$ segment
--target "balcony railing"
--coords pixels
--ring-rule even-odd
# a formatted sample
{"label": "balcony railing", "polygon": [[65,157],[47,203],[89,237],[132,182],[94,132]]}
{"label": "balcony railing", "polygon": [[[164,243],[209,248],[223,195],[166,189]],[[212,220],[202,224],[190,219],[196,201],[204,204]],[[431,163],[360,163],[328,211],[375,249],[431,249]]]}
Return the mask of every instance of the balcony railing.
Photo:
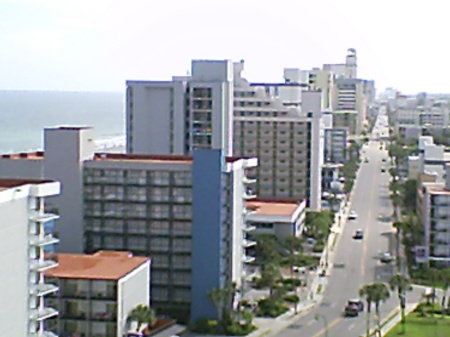
{"label": "balcony railing", "polygon": [[115,300],[117,297],[117,292],[115,291],[108,291],[104,292],[91,292],[91,299],[100,300]]}
{"label": "balcony railing", "polygon": [[93,312],[91,316],[91,320],[96,321],[116,321],[117,317],[116,313],[100,312]]}
{"label": "balcony railing", "polygon": [[42,331],[44,332],[39,332],[31,333],[27,336],[29,337],[57,337],[59,336],[50,331]]}
{"label": "balcony railing", "polygon": [[243,247],[248,248],[249,248],[256,245],[257,244],[256,241],[255,241],[244,239],[242,245],[243,243]]}
{"label": "balcony railing", "polygon": [[76,312],[67,312],[60,314],[60,318],[62,319],[79,320],[86,320],[88,316],[86,312],[78,311]]}
{"label": "balcony railing", "polygon": [[251,263],[256,260],[255,259],[255,258],[251,256],[244,255],[243,260],[244,263]]}
{"label": "balcony railing", "polygon": [[44,213],[36,212],[36,213],[32,215],[29,219],[32,221],[37,222],[47,222],[53,220],[55,220],[59,218],[59,215],[58,215],[51,213]]}
{"label": "balcony railing", "polygon": [[29,243],[31,246],[40,247],[48,245],[55,244],[59,242],[59,239],[58,239],[52,236],[54,235],[49,234],[47,235],[42,236],[36,235],[31,235],[29,239]]}
{"label": "balcony railing", "polygon": [[42,296],[57,292],[59,288],[56,286],[52,284],[40,283],[41,284],[36,284],[30,287],[30,294],[33,295],[38,296]]}
{"label": "balcony railing", "polygon": [[52,308],[47,308],[49,307],[42,309],[31,309],[30,312],[29,317],[30,319],[39,321],[47,319],[58,315],[58,311]]}
{"label": "balcony railing", "polygon": [[30,270],[34,271],[35,272],[43,272],[47,270],[55,267],[58,266],[58,263],[52,260],[31,260],[30,263]]}

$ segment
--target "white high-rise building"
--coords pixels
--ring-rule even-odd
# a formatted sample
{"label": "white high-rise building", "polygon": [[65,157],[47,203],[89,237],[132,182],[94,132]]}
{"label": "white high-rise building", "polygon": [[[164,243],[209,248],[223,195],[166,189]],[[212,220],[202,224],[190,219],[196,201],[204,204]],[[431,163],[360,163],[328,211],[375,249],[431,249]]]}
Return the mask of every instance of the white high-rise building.
{"label": "white high-rise building", "polygon": [[2,276],[0,280],[1,296],[3,305],[0,309],[0,336],[27,337],[51,337],[56,335],[49,331],[45,331],[44,320],[58,315],[58,311],[46,305],[44,296],[56,292],[58,287],[45,283],[43,272],[57,266],[57,262],[44,256],[46,246],[56,244],[59,240],[45,232],[45,224],[58,218],[59,216],[44,212],[44,199],[60,194],[60,183],[47,180],[0,179],[0,211],[1,217],[0,272]]}
{"label": "white high-rise building", "polygon": [[172,81],[127,81],[127,96],[126,113],[127,135],[127,153],[144,154],[192,154],[192,149],[222,149],[227,156],[232,154],[233,83],[233,63],[229,60],[193,60],[192,65],[192,75],[188,77],[174,77]]}

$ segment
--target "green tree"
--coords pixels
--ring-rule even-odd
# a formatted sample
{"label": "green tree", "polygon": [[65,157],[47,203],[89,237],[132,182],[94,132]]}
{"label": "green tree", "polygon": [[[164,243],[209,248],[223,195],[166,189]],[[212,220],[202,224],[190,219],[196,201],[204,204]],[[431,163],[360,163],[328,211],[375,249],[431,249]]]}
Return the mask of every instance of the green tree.
{"label": "green tree", "polygon": [[277,281],[281,278],[281,274],[278,265],[274,264],[275,263],[270,263],[262,266],[261,275],[261,280],[260,282],[261,286],[269,288],[269,297],[272,298]]}
{"label": "green tree", "polygon": [[288,258],[291,276],[292,278],[293,274],[293,270],[295,265],[296,260],[295,256],[296,257],[302,249],[302,240],[292,235],[290,235],[285,238],[284,242],[284,246],[288,252],[289,254]]}
{"label": "green tree", "polygon": [[255,236],[256,245],[255,248],[255,252],[257,261],[261,264],[274,263],[278,263],[281,257],[280,250],[281,245],[276,236],[272,234],[265,233],[261,234]]}
{"label": "green tree", "polygon": [[371,286],[373,286],[373,296],[374,294],[373,300],[375,307],[377,319],[377,329],[379,334],[381,334],[380,313],[379,309],[381,303],[386,301],[390,296],[390,293],[388,288],[385,284],[381,283],[375,283]]}
{"label": "green tree", "polygon": [[401,313],[401,320],[403,333],[405,333],[406,322],[405,315],[405,303],[406,305],[405,292],[407,291],[411,291],[412,287],[408,278],[401,274],[396,274],[389,280],[389,284],[391,288],[392,291],[397,290],[397,294],[399,301]]}
{"label": "green tree", "polygon": [[224,289],[218,288],[213,288],[207,293],[208,297],[210,300],[214,305],[216,311],[217,319],[220,323],[221,322],[223,315],[223,308],[225,300],[225,294]]}
{"label": "green tree", "polygon": [[370,337],[370,324],[371,306],[374,301],[375,297],[374,292],[375,292],[372,284],[368,285],[364,285],[359,291],[359,296],[365,299],[367,305],[366,318],[366,337]]}
{"label": "green tree", "polygon": [[410,211],[414,211],[416,209],[417,205],[417,192],[418,184],[416,179],[408,179],[402,186],[403,204],[406,209]]}
{"label": "green tree", "polygon": [[149,307],[145,305],[139,305],[132,309],[132,310],[128,315],[127,320],[128,324],[132,322],[137,322],[136,331],[136,332],[140,332],[144,327],[142,325],[146,323],[148,327],[152,327],[156,321],[156,315],[154,310]]}

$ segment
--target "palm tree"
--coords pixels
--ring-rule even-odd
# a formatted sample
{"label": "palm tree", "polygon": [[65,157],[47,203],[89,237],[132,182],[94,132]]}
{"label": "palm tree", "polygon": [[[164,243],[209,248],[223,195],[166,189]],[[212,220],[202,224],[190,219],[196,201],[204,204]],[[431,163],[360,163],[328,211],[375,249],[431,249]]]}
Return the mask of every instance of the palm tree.
{"label": "palm tree", "polygon": [[373,285],[364,285],[359,291],[359,296],[362,297],[366,300],[367,305],[366,324],[366,337],[370,337],[370,323],[371,305],[373,302],[374,298],[374,294]]}
{"label": "palm tree", "polygon": [[374,296],[373,301],[375,304],[376,313],[377,317],[377,330],[381,337],[381,331],[380,316],[379,307],[381,302],[385,302],[390,296],[390,293],[388,288],[385,284],[381,283],[376,283],[372,285],[374,290]]}
{"label": "palm tree", "polygon": [[389,281],[389,283],[392,291],[397,290],[397,294],[400,302],[401,316],[401,320],[403,333],[405,333],[405,327],[406,322],[405,315],[405,292],[407,291],[411,291],[412,287],[408,278],[401,274],[395,274]]}
{"label": "palm tree", "polygon": [[148,327],[152,327],[156,321],[156,315],[154,310],[147,306],[141,304],[132,309],[127,318],[128,323],[130,323],[134,321],[137,322],[136,331],[137,332],[141,331],[142,329],[142,325],[146,323]]}
{"label": "palm tree", "polygon": [[225,300],[225,293],[223,289],[219,288],[212,288],[207,294],[209,298],[214,305],[215,309],[216,309],[217,319],[220,322],[222,320],[223,308],[223,304]]}

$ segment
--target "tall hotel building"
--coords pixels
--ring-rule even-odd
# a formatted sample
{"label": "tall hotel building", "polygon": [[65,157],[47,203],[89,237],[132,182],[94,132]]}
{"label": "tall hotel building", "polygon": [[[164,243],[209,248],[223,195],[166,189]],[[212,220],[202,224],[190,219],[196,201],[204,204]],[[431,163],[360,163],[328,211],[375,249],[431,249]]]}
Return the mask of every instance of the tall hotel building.
{"label": "tall hotel building", "polygon": [[127,81],[126,127],[127,141],[127,153],[140,154],[192,154],[193,149],[222,149],[227,157],[232,155],[233,81],[233,65],[231,61],[193,60],[192,65],[192,75],[188,77],[174,77],[172,81]]}
{"label": "tall hotel building", "polygon": [[313,91],[302,91],[304,86],[293,79],[290,71],[285,71],[286,83],[274,84],[250,84],[241,77],[243,62],[233,63],[226,61],[192,61],[192,75],[185,77],[174,77],[172,81],[163,82],[151,81],[127,81],[127,152],[137,154],[191,154],[193,149],[223,149],[225,155],[258,157],[261,167],[250,174],[258,180],[251,190],[261,197],[290,198],[297,200],[308,199],[311,208],[316,210],[320,208],[321,186],[320,179],[321,161],[323,157],[323,126],[321,129],[321,93]]}
{"label": "tall hotel building", "polygon": [[50,234],[45,233],[45,223],[57,219],[57,215],[44,212],[44,199],[60,194],[60,183],[46,180],[26,180],[0,179],[0,213],[2,217],[1,227],[0,264],[0,282],[2,305],[0,312],[0,326],[1,336],[35,337],[52,337],[57,335],[45,330],[44,320],[58,315],[58,311],[48,306],[43,296],[59,291],[56,286],[45,283],[43,272],[57,266],[57,262],[47,257],[44,248],[48,245],[56,244],[58,240]]}
{"label": "tall hotel building", "polygon": [[141,256],[150,256],[152,260],[152,305],[159,314],[168,314],[179,319],[209,317],[216,311],[206,295],[209,289],[222,287],[228,282],[235,282],[239,287],[247,278],[245,265],[253,260],[245,254],[246,249],[255,243],[246,239],[247,228],[245,222],[245,201],[254,197],[248,187],[255,182],[247,176],[247,171],[257,165],[257,159],[225,157],[221,150],[194,150],[193,156],[126,154],[98,154],[93,160],[84,162],[84,170],[86,251],[90,253],[100,250],[126,250]]}

